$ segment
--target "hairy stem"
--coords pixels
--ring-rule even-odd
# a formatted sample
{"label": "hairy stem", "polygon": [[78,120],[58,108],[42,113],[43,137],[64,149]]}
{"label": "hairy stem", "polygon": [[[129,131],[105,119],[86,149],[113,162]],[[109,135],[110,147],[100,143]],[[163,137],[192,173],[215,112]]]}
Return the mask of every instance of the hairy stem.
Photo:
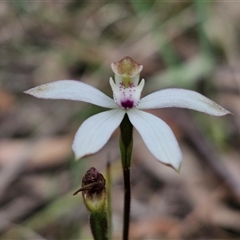
{"label": "hairy stem", "polygon": [[128,240],[129,236],[130,211],[131,201],[131,194],[130,175],[131,157],[132,153],[133,141],[132,133],[133,135],[133,127],[127,115],[128,114],[126,114],[121,124],[120,125],[121,136],[120,137],[120,144],[121,156],[123,172],[124,180],[124,206],[123,227],[123,240]]}
{"label": "hairy stem", "polygon": [[123,169],[124,181],[124,214],[123,231],[123,240],[128,240],[129,232],[130,214],[131,197],[131,193],[130,176],[130,168],[125,168]]}

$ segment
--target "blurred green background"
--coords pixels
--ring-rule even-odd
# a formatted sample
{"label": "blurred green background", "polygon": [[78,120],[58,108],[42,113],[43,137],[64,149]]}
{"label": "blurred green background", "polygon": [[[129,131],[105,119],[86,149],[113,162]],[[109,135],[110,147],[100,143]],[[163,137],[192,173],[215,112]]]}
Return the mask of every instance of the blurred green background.
{"label": "blurred green background", "polygon": [[98,107],[83,103],[67,101],[41,100],[25,95],[23,91],[38,85],[57,80],[68,79],[80,80],[100,89],[108,95],[113,96],[108,81],[113,74],[110,65],[128,55],[143,66],[142,76],[146,81],[143,96],[153,91],[169,87],[177,87],[195,90],[214,100],[235,114],[221,118],[212,117],[190,111],[171,109],[155,110],[151,112],[160,117],[170,125],[179,141],[184,157],[180,174],[157,162],[144,146],[137,132],[135,138],[132,172],[133,197],[131,214],[132,218],[130,233],[131,239],[218,239],[240,238],[240,232],[240,123],[240,58],[239,54],[240,50],[240,1],[146,1],[142,0],[122,1],[62,1],[12,0],[14,1],[0,1],[0,197],[0,232],[3,239],[92,239],[88,223],[88,214],[82,203],[81,195],[72,196],[73,192],[79,188],[82,176],[90,167],[94,166],[104,173],[107,161],[111,161],[112,177],[113,239],[121,239],[123,197],[121,168],[119,157],[118,141],[119,131],[115,132],[107,145],[95,155],[76,162],[70,147],[75,133],[81,123],[90,116],[103,110]]}

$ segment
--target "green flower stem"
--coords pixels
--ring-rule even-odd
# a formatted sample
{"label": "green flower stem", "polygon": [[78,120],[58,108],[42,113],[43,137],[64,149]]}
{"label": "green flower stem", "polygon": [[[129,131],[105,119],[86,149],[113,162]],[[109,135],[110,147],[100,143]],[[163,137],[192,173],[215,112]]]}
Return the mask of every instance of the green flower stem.
{"label": "green flower stem", "polygon": [[111,166],[109,160],[107,163],[107,169],[106,173],[107,179],[107,204],[108,220],[108,236],[109,240],[112,240],[112,212],[111,195],[111,184],[112,180],[111,175]]}
{"label": "green flower stem", "polygon": [[120,138],[120,146],[122,165],[123,169],[124,183],[124,208],[123,227],[123,240],[128,240],[129,232],[130,215],[131,195],[130,174],[131,159],[133,143],[133,127],[127,115],[128,114],[126,114],[123,119],[122,123],[120,125],[120,129],[121,133]]}
{"label": "green flower stem", "polygon": [[131,164],[131,159],[133,143],[133,127],[129,119],[127,114],[126,113],[120,125],[120,129],[121,133],[120,138],[120,145],[122,164],[123,168],[130,168]]}
{"label": "green flower stem", "polygon": [[105,210],[105,209],[100,212],[91,212],[90,217],[90,225],[91,229],[94,239],[95,240],[108,240],[108,228],[107,213]]}

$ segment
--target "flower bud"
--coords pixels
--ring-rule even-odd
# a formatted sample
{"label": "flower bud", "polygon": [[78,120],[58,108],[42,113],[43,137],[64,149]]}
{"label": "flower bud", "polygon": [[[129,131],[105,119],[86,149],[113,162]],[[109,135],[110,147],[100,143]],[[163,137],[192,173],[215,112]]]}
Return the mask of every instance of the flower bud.
{"label": "flower bud", "polygon": [[91,212],[99,212],[105,209],[106,203],[106,182],[102,174],[97,171],[94,167],[91,167],[86,173],[82,180],[82,194],[85,205],[87,209]]}

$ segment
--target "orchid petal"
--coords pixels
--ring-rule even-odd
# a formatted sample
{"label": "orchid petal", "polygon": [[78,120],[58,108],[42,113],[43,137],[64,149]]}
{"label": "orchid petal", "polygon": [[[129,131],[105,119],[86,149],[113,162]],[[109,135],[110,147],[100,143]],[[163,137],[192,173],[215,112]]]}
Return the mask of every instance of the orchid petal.
{"label": "orchid petal", "polygon": [[115,109],[107,111],[95,115],[85,120],[76,133],[72,147],[73,150],[77,159],[81,158],[87,155],[93,154],[100,150],[107,142],[115,129],[119,126],[125,114],[125,111],[121,109]]}
{"label": "orchid petal", "polygon": [[150,94],[143,98],[141,100],[137,108],[142,109],[148,109],[161,108],[172,107],[185,108],[195,110],[216,116],[221,116],[231,113],[213,101],[202,95],[194,91],[182,89],[165,89]]}
{"label": "orchid petal", "polygon": [[91,103],[98,106],[109,108],[116,108],[118,107],[114,101],[109,97],[99,90],[89,85],[82,82],[71,80],[61,80],[57,81],[38,86],[28,90],[24,92],[31,95],[32,95],[38,98],[51,99],[63,99],[81,101]]}
{"label": "orchid petal", "polygon": [[168,125],[159,118],[149,113],[144,112],[137,109],[132,109],[127,112],[130,121],[140,134],[144,142],[151,153],[156,158],[161,162],[165,164],[173,166],[177,170],[179,170],[180,164],[182,159],[182,155],[177,141],[172,131]]}
{"label": "orchid petal", "polygon": [[120,107],[128,109],[129,108],[136,107],[138,104],[140,100],[141,93],[145,83],[145,81],[146,80],[142,79],[139,85],[135,86],[130,86],[126,88],[121,85],[117,85],[113,80],[111,77],[109,82],[113,92],[114,98],[114,100]]}

